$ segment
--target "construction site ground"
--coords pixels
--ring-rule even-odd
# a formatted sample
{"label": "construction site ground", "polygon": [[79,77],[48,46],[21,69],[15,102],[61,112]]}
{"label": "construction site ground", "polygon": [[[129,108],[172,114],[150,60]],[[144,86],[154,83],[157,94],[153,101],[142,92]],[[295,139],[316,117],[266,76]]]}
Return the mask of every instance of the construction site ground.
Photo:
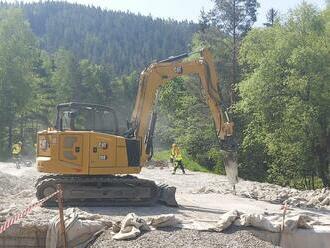
{"label": "construction site ground", "polygon": [[[241,212],[262,214],[266,216],[279,215],[283,212],[281,208],[283,202],[291,203],[290,214],[302,213],[313,217],[315,229],[321,228],[330,234],[330,207],[325,200],[330,196],[328,191],[324,190],[312,191],[299,191],[272,185],[240,180],[236,187],[236,195],[233,194],[232,188],[225,176],[189,171],[184,176],[179,170],[176,175],[171,175],[171,167],[158,167],[152,165],[143,169],[140,177],[177,187],[177,200],[180,206],[176,208],[159,205],[148,207],[95,207],[81,208],[82,210],[91,214],[101,215],[114,222],[119,221],[130,212],[142,217],[164,214],[173,214],[180,219],[188,223],[193,220],[208,223],[215,223],[223,213],[235,209]],[[133,240],[125,241],[115,241],[111,239],[111,230],[106,230],[91,247],[256,247],[273,247],[278,244],[280,236],[271,234],[252,228],[240,228],[233,226],[223,232],[204,232],[174,228],[167,228],[146,233]],[[36,200],[34,185],[35,181],[41,174],[37,172],[35,167],[16,169],[14,163],[0,163],[0,224],[13,214],[23,209]],[[28,216],[13,227],[17,230],[21,227],[34,229],[40,227],[39,232],[46,232],[49,220],[59,212],[54,208],[36,208]]]}

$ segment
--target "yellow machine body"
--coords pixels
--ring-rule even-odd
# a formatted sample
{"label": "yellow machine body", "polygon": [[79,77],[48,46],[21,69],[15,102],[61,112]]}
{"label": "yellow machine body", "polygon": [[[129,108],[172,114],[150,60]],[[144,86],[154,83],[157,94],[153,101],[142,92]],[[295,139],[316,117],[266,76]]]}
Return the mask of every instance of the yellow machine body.
{"label": "yellow machine body", "polygon": [[140,143],[136,140],[129,139],[119,136],[89,131],[43,131],[38,133],[37,160],[37,167],[39,172],[76,175],[102,175],[125,174],[136,174],[141,171],[140,162]]}

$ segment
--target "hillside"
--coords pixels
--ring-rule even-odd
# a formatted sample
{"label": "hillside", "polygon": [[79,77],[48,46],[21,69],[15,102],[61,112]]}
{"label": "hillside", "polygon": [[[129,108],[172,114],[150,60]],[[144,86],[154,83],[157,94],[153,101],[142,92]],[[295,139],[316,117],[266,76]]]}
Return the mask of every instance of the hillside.
{"label": "hillside", "polygon": [[186,51],[193,34],[197,29],[197,25],[192,23],[184,22],[179,22],[172,20],[155,19],[149,16],[136,15],[128,12],[119,12],[107,10],[103,10],[99,8],[61,2],[39,2],[41,3],[21,4],[14,4],[0,3],[0,8],[17,7],[22,8],[27,19],[30,23],[33,31],[40,40],[41,48],[53,53],[61,47],[72,52],[80,59],[89,59],[94,63],[111,64],[116,72],[120,74],[126,73],[136,70],[140,70],[152,60],[163,58]]}

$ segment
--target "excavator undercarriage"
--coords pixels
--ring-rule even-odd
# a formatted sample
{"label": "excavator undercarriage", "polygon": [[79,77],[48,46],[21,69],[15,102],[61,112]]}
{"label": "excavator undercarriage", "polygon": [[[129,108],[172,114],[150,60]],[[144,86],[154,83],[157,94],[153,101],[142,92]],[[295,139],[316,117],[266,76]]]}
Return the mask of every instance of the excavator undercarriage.
{"label": "excavator undercarriage", "polygon": [[[130,175],[124,176],[81,176],[59,175],[47,175],[39,178],[36,184],[37,194],[37,198],[41,199],[55,192],[58,184],[62,185],[64,189],[63,198],[66,206],[143,206],[147,206],[152,205],[159,201],[161,203],[173,207],[178,207],[175,197],[176,188],[164,184],[158,185],[153,181],[139,178]],[[56,199],[52,199],[47,201],[45,206],[57,206]]]}

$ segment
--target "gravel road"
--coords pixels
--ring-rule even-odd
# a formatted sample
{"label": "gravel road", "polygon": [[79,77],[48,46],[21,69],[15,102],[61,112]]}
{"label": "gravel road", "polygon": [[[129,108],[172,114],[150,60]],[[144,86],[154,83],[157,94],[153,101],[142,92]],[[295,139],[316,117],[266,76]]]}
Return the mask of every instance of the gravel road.
{"label": "gravel road", "polygon": [[259,239],[246,230],[240,230],[234,226],[221,233],[209,232],[201,232],[193,230],[177,229],[169,228],[146,233],[134,240],[128,241],[115,241],[111,239],[112,236],[110,231],[107,231],[100,236],[97,241],[90,248],[129,248],[133,247],[140,248],[153,248],[157,247],[162,248],[190,247],[199,248],[222,248],[226,247],[235,248],[269,248],[278,247]]}
{"label": "gravel road", "polygon": [[[182,221],[216,222],[225,211],[236,209],[243,212],[261,214],[268,216],[281,214],[280,205],[270,200],[262,201],[255,197],[248,197],[250,193],[241,195],[250,188],[255,191],[261,191],[260,195],[273,190],[278,194],[279,186],[241,180],[237,186],[238,195],[232,195],[231,186],[225,176],[221,176],[205,173],[187,171],[187,175],[183,175],[179,172],[175,175],[171,175],[171,168],[144,168],[138,177],[145,178],[177,187],[177,199],[180,208],[172,208],[161,205],[146,207],[124,207],[82,208],[86,213],[104,215],[115,221],[120,220],[129,213],[135,213],[139,216],[144,217],[165,214],[173,214]],[[112,241],[110,230],[105,231],[92,247],[200,247],[206,248],[213,247],[274,247],[273,245],[254,236],[250,230],[243,230],[232,227],[221,233],[179,229],[164,229],[145,233],[136,239],[129,241]],[[35,181],[41,174],[37,172],[35,167],[18,169],[11,163],[0,163],[0,223],[7,218],[9,214],[23,209],[32,202],[36,200],[34,185]],[[49,219],[56,215],[57,211],[45,208],[38,208],[24,219],[24,223],[39,225],[43,222],[46,226]],[[289,213],[302,213],[312,215],[322,225],[330,225],[330,215],[328,209],[308,209],[292,208]],[[292,189],[292,194],[301,193]],[[321,194],[326,196],[328,190]]]}

